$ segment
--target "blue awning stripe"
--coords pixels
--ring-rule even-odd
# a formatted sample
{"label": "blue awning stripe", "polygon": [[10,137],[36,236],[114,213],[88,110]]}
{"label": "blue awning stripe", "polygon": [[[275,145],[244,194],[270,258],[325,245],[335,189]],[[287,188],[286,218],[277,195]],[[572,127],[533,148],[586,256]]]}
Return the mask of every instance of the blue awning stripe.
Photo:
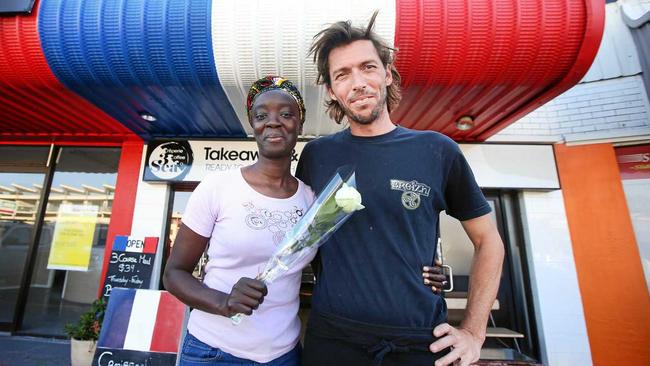
{"label": "blue awning stripe", "polygon": [[[56,77],[66,86],[101,108],[126,126],[146,139],[159,136],[216,137],[243,137],[245,133],[222,88],[215,68],[211,36],[211,0],[43,0],[39,15],[39,32],[45,57]],[[140,118],[140,112],[146,112],[158,118],[153,124]],[[214,135],[205,136],[206,131],[210,131]]]}

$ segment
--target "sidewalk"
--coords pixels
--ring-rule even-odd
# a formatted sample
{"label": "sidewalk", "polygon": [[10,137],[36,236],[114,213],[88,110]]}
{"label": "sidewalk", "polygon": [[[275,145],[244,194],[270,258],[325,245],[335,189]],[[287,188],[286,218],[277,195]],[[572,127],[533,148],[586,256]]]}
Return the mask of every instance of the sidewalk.
{"label": "sidewalk", "polygon": [[[70,340],[53,339],[33,337],[17,336],[0,335],[0,366],[61,366],[70,364]],[[482,360],[475,364],[475,366],[542,366],[536,362]]]}
{"label": "sidewalk", "polygon": [[70,347],[69,340],[54,339],[33,337],[17,336],[0,335],[0,366],[58,366],[70,364]]}

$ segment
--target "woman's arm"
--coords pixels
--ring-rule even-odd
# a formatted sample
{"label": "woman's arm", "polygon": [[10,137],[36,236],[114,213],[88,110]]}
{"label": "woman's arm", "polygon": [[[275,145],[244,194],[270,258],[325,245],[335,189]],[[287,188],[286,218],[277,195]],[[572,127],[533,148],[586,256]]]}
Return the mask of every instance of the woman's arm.
{"label": "woman's arm", "polygon": [[229,317],[239,313],[249,315],[262,303],[267,291],[266,285],[261,281],[249,278],[241,278],[233,287],[229,294],[212,289],[197,280],[192,274],[196,264],[207,246],[209,239],[198,234],[186,226],[182,224],[177,235],[171,254],[166,265],[163,277],[163,282],[166,289],[184,303],[191,307],[210,313]]}

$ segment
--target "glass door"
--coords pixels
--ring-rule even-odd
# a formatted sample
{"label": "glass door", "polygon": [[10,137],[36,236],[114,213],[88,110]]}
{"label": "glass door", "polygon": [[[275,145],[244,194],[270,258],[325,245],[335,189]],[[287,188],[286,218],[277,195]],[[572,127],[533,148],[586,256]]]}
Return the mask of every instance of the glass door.
{"label": "glass door", "polygon": [[[170,195],[170,209],[168,213],[166,228],[166,238],[163,261],[163,267],[162,271],[164,272],[164,266],[173,248],[174,241],[180,228],[182,221],[182,216],[192,192],[199,183],[185,183],[183,186],[173,186]],[[199,277],[202,266],[207,262],[207,254],[204,254],[197,265],[194,272],[195,277]],[[159,287],[164,289],[161,276]]]}
{"label": "glass door", "polygon": [[[22,279],[25,275],[27,259],[35,233],[37,215],[47,168],[49,147],[0,146],[0,324],[3,330],[14,330],[16,323],[17,307]],[[46,276],[37,280],[39,282],[46,282],[50,279]],[[47,232],[41,237],[46,240]],[[43,260],[42,256],[36,260]]]}
{"label": "glass door", "polygon": [[96,299],[99,285],[108,225],[110,221],[120,152],[119,148],[62,147],[57,150],[56,164],[42,222],[40,243],[37,248],[36,261],[33,267],[19,331],[25,334],[56,336],[64,336],[64,325],[77,320],[80,314],[88,310],[90,303]]}

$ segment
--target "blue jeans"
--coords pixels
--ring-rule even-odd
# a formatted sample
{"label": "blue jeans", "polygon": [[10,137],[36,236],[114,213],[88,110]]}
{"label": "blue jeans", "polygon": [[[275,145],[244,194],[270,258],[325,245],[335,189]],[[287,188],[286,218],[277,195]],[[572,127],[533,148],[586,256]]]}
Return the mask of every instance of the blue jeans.
{"label": "blue jeans", "polygon": [[229,365],[250,366],[300,366],[301,347],[298,343],[294,349],[279,357],[267,363],[260,363],[253,361],[236,357],[217,348],[212,347],[199,340],[188,332],[184,340],[180,356],[180,366],[225,366]]}

